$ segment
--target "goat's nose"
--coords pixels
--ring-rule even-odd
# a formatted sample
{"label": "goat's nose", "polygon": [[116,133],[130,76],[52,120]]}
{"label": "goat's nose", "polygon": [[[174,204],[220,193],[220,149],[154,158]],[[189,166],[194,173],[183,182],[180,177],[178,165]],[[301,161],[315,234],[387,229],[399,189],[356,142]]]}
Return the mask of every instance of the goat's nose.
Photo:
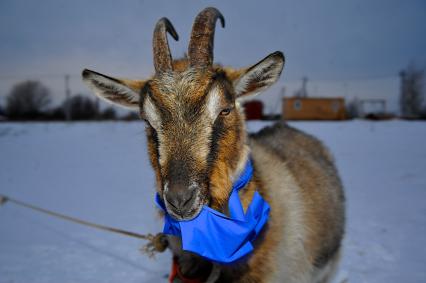
{"label": "goat's nose", "polygon": [[182,216],[189,210],[191,209],[193,204],[195,200],[195,186],[186,186],[175,184],[177,185],[170,185],[169,190],[166,195],[166,199],[169,204]]}

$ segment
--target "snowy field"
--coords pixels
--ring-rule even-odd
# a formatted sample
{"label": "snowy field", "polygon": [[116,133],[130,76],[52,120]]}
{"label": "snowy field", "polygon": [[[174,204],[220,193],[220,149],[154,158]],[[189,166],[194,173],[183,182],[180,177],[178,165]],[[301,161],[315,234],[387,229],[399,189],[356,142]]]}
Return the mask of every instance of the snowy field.
{"label": "snowy field", "polygon": [[[348,122],[296,122],[291,125],[315,135],[324,141],[334,154],[345,186],[347,201],[347,233],[344,244],[344,254],[337,281],[355,283],[426,282],[426,123],[398,121],[382,122],[352,121]],[[161,231],[162,221],[155,216],[153,176],[147,157],[143,122],[113,122],[109,123],[34,123],[22,124],[0,123],[0,193],[47,208],[92,221],[142,233]],[[165,252],[152,261],[138,251],[143,241],[95,230],[59,220],[7,203],[0,211],[0,282],[28,283],[133,282],[164,282],[170,266],[170,255]],[[252,132],[265,124],[254,122],[247,126]]]}

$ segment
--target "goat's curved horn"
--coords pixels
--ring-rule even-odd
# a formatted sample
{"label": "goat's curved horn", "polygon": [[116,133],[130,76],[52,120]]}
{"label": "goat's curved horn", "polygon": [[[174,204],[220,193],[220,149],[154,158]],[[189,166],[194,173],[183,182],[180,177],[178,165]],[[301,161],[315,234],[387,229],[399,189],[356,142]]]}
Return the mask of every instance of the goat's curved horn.
{"label": "goat's curved horn", "polygon": [[220,20],[222,27],[225,27],[225,20],[222,14],[215,8],[211,7],[206,8],[198,14],[194,22],[192,30],[191,37],[188,50],[188,54],[190,61],[190,65],[196,67],[210,67],[213,63],[213,51],[215,26],[217,19],[221,19]]}
{"label": "goat's curved horn", "polygon": [[178,42],[179,37],[173,26],[170,21],[166,18],[161,18],[157,23],[154,30],[153,41],[154,65],[156,72],[161,72],[169,70],[172,70],[172,58],[169,47],[167,37],[167,32]]}

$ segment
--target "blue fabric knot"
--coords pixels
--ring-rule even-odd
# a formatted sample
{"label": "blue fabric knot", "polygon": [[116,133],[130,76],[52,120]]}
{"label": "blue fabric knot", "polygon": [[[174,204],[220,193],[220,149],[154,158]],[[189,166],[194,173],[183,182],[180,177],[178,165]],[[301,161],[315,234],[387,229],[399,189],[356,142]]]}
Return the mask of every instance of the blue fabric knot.
{"label": "blue fabric knot", "polygon": [[193,219],[185,221],[178,221],[171,217],[167,212],[164,204],[157,193],[155,202],[165,213],[165,220],[163,233],[181,237],[183,250],[193,252],[212,261],[220,263],[230,263],[239,259],[253,251],[253,247],[252,243],[264,226],[269,217],[270,205],[262,198],[258,192],[255,192],[252,200],[245,214],[240,199],[238,195],[238,191],[243,188],[251,180],[253,173],[253,168],[250,159],[246,165],[244,170],[237,180],[233,185],[232,191],[229,200],[229,208],[230,216],[225,215],[207,206],[204,206],[198,216]]}

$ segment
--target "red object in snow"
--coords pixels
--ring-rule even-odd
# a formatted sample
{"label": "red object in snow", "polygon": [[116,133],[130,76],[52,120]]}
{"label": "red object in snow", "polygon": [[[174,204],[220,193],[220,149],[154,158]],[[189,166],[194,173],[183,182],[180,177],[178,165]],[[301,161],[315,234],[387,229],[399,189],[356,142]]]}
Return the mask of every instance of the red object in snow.
{"label": "red object in snow", "polygon": [[172,268],[171,272],[169,276],[169,282],[171,283],[173,282],[175,278],[179,278],[183,283],[200,283],[205,282],[200,279],[196,278],[194,279],[186,278],[181,274],[179,270],[179,266],[176,258],[173,258]]}
{"label": "red object in snow", "polygon": [[263,104],[261,101],[255,100],[254,101],[250,101],[244,104],[244,108],[246,117],[246,120],[261,120],[263,117]]}

